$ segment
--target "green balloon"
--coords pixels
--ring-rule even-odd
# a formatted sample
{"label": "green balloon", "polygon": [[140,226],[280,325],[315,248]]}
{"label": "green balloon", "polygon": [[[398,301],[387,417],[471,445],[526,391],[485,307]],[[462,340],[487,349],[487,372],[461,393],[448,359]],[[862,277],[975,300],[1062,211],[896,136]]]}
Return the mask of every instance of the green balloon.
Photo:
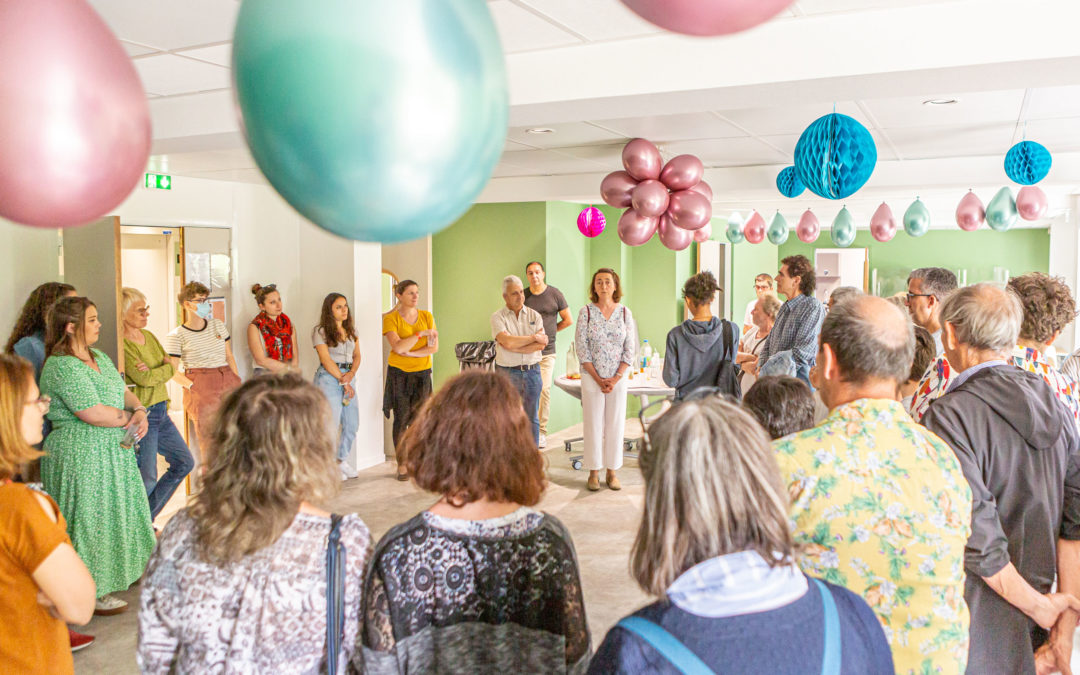
{"label": "green balloon", "polygon": [[778,210],[767,229],[767,236],[770,242],[776,245],[781,245],[787,241],[789,234],[789,227],[787,222]]}
{"label": "green balloon", "polygon": [[926,206],[918,198],[909,207],[906,211],[903,217],[903,226],[908,235],[918,237],[926,234],[930,226],[930,213]]}
{"label": "green balloon", "polygon": [[733,244],[742,243],[745,239],[742,229],[744,224],[742,218],[734,214],[728,221],[726,233],[727,239]]}
{"label": "green balloon", "polygon": [[1017,205],[1009,187],[1002,187],[995,195],[986,207],[986,221],[993,230],[1000,231],[1006,231],[1014,225],[1018,217]]}
{"label": "green balloon", "polygon": [[508,117],[508,88],[503,54],[488,4],[477,0],[320,0],[314,4],[292,0],[244,0],[239,10],[233,43],[234,92],[240,109],[244,134],[257,164],[274,188],[301,214],[323,228],[349,239],[390,243],[424,237],[453,223],[471,206],[487,182],[504,148]]}
{"label": "green balloon", "polygon": [[834,220],[831,227],[830,234],[832,240],[835,246],[848,248],[854,241],[856,234],[856,228],[853,218],[847,208],[843,207]]}

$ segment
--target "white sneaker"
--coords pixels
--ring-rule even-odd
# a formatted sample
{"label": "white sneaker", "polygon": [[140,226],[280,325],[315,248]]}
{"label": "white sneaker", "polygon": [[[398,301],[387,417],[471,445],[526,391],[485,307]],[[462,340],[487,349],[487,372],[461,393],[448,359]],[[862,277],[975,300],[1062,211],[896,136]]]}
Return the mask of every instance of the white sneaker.
{"label": "white sneaker", "polygon": [[547,442],[546,435],[541,434],[540,436],[539,434],[539,440],[538,447],[542,449],[546,448]]}
{"label": "white sneaker", "polygon": [[350,479],[358,477],[358,472],[350,465],[345,461],[339,461],[339,468],[344,480]]}
{"label": "white sneaker", "polygon": [[128,608],[128,603],[110,594],[107,594],[97,598],[95,605],[95,614],[104,616],[113,615],[126,611]]}

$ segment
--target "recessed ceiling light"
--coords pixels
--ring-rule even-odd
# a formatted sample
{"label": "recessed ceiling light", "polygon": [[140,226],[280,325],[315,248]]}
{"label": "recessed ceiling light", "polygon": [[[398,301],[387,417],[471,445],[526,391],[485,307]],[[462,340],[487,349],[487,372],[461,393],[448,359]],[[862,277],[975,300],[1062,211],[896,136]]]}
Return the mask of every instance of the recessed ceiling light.
{"label": "recessed ceiling light", "polygon": [[526,129],[526,133],[531,134],[538,135],[551,134],[555,133],[555,130],[551,128],[541,127],[537,127],[535,128],[530,128]]}
{"label": "recessed ceiling light", "polygon": [[938,98],[934,99],[923,100],[923,105],[941,106],[948,105],[952,105],[956,104],[960,101],[955,98]]}

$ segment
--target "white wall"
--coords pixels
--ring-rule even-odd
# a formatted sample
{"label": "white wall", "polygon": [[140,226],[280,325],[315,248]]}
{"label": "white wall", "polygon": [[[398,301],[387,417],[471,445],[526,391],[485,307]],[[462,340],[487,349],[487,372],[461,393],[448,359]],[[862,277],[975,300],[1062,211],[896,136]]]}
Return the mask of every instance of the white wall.
{"label": "white wall", "polygon": [[[1051,275],[1063,277],[1073,293],[1074,298],[1078,297],[1077,292],[1080,287],[1080,239],[1077,235],[1077,230],[1080,219],[1078,211],[1080,207],[1080,197],[1072,196],[1070,206],[1063,214],[1053,219],[1049,226],[1050,240],[1050,252],[1049,271]],[[1080,331],[1076,330],[1075,322],[1064,330],[1055,344],[1059,355],[1064,356],[1080,347]]]}
{"label": "white wall", "polygon": [[57,230],[35,228],[19,225],[0,219],[0,298],[5,299],[0,305],[0,349],[3,348],[26,299],[32,290],[42,283],[49,281],[61,281],[58,266],[59,234]]}

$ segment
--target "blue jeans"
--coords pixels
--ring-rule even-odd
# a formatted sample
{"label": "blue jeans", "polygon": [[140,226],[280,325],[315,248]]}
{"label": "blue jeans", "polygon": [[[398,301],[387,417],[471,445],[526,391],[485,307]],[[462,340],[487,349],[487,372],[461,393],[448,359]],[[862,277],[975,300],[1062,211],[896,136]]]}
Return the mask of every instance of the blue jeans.
{"label": "blue jeans", "polygon": [[[162,401],[148,408],[148,430],[145,437],[139,441],[138,464],[147,494],[152,518],[156,517],[171,497],[185,477],[193,470],[194,462],[191,452],[168,415],[168,401]],[[158,454],[164,457],[169,465],[166,473],[159,479],[157,475],[157,458]]]}
{"label": "blue jeans", "polygon": [[497,366],[498,371],[508,376],[521,397],[525,413],[532,425],[534,439],[534,443],[539,444],[539,426],[538,409],[543,386],[539,365],[537,365],[530,370],[520,370]]}
{"label": "blue jeans", "polygon": [[314,383],[325,395],[330,405],[333,435],[338,437],[337,459],[342,462],[350,455],[355,441],[359,423],[358,409],[355,400],[350,401],[348,406],[343,405],[344,388],[333,376],[320,366],[315,373]]}
{"label": "blue jeans", "polygon": [[809,373],[811,369],[811,365],[804,365],[796,364],[796,370],[795,377],[805,382],[813,392],[814,388],[811,384],[809,378]]}

